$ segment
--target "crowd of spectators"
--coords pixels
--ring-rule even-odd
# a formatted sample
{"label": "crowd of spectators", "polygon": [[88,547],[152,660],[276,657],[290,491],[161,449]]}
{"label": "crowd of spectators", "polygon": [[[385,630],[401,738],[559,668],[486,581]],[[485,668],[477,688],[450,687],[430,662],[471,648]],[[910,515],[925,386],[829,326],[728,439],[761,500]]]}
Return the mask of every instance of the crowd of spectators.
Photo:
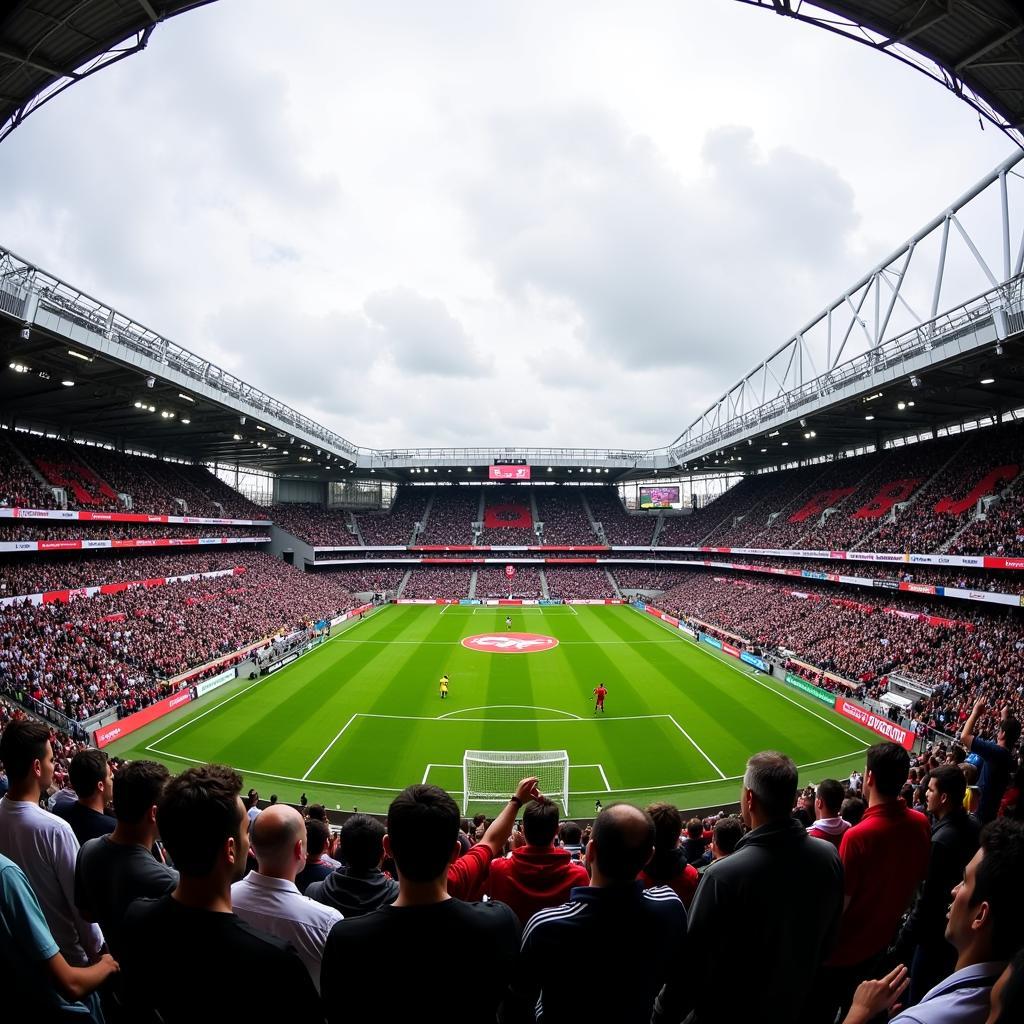
{"label": "crowd of spectators", "polygon": [[36,606],[24,601],[0,607],[0,687],[9,693],[21,693],[49,704],[71,719],[79,720],[116,703],[126,713],[145,706],[171,691],[168,679],[279,632],[346,611],[356,603],[337,576],[301,572],[262,552],[242,552],[236,562],[241,574],[177,583],[152,588],[135,587],[119,593]]}
{"label": "crowd of spectators", "polygon": [[513,578],[507,577],[504,567],[494,566],[481,567],[477,573],[475,596],[480,599],[495,598],[506,598],[537,599],[543,596],[539,571],[536,567],[520,565],[516,567],[516,572]]}
{"label": "crowd of spectators", "polygon": [[356,517],[363,540],[368,545],[406,545],[417,542],[412,538],[415,524],[422,521],[432,490],[427,487],[400,487],[393,503],[388,511],[368,514],[360,514]]}
{"label": "crowd of spectators", "polygon": [[[477,537],[478,545],[533,545],[539,543],[535,534],[531,495],[533,489],[527,486],[493,486],[484,488],[485,501],[482,530]],[[495,525],[506,523],[510,525]]]}
{"label": "crowd of spectators", "polygon": [[534,488],[539,521],[543,523],[543,544],[548,545],[592,545],[598,543],[580,498],[581,492],[580,487],[552,486]]}
{"label": "crowd of spectators", "polygon": [[[890,614],[849,588],[822,589],[802,584],[798,591],[770,581],[728,579],[696,571],[658,598],[658,605],[671,612],[715,626],[760,647],[791,652],[796,657],[861,685],[866,696],[881,697],[889,674],[895,672],[917,678],[936,688],[933,696],[918,709],[926,724],[940,730],[963,718],[970,701],[979,694],[998,696],[1024,717],[1024,621],[1018,609],[999,610],[977,609],[965,615],[959,606],[951,613],[949,606],[935,602],[926,605],[898,594],[886,594],[884,604],[903,614]],[[955,615],[954,625],[931,624],[927,619],[907,617],[926,610],[941,617]]]}
{"label": "crowd of spectators", "polygon": [[468,597],[472,574],[472,569],[463,567],[425,566],[416,570],[411,574],[402,591],[402,597],[422,599],[430,598],[443,599],[456,599]]}
{"label": "crowd of spectators", "polygon": [[628,566],[617,565],[612,569],[620,590],[665,591],[675,586],[682,579],[684,574],[678,570],[671,567],[643,566],[636,565]]}
{"label": "crowd of spectators", "polygon": [[0,541],[76,540],[80,539],[95,540],[156,539],[164,538],[185,539],[202,537],[209,538],[232,537],[270,536],[270,527],[230,525],[152,524],[85,521],[64,521],[49,523],[43,520],[13,520],[0,520]]}
{"label": "crowd of spectators", "polygon": [[[17,1020],[47,1019],[47,1008],[96,1024],[104,1017],[183,1024],[197,1016],[229,1016],[241,997],[229,979],[260,979],[258,993],[242,988],[248,1022],[274,1024],[289,1018],[329,1024],[379,1017],[380,988],[361,983],[384,963],[412,964],[429,948],[459,949],[460,989],[477,1020],[509,1024],[572,1019],[579,1008],[580,982],[597,963],[615,968],[599,985],[600,1021],[707,1024],[723,1018],[723,1001],[739,972],[765,1024],[861,1024],[896,1013],[895,1024],[1011,1024],[1024,1016],[1024,827],[1017,754],[1019,720],[979,703],[965,724],[961,747],[935,746],[912,758],[898,743],[880,742],[866,750],[863,771],[802,786],[794,760],[774,750],[750,755],[737,791],[738,811],[689,819],[664,800],[642,808],[622,801],[605,806],[585,828],[562,817],[531,776],[521,780],[494,818],[465,818],[448,792],[426,784],[410,785],[391,802],[385,822],[356,812],[332,835],[323,806],[241,798],[242,778],[225,765],[196,765],[175,776],[154,761],[119,762],[96,750],[62,750],[74,791],[65,795],[53,766],[59,740],[37,720],[0,718],[5,797],[0,802],[0,980],[4,1008]],[[405,984],[388,990],[388,1019],[438,1019],[452,1006],[449,986]],[[167,966],[188,947],[189,984]],[[983,718],[993,720],[998,742],[985,742],[975,731]]]}
{"label": "crowd of spectators", "polygon": [[0,507],[54,509],[58,506],[50,487],[44,486],[32,473],[19,453],[15,451],[6,439],[0,439]]}
{"label": "crowd of spectators", "polygon": [[207,548],[198,552],[177,550],[166,554],[151,554],[120,550],[107,553],[91,553],[84,557],[79,553],[55,552],[44,557],[32,556],[16,556],[0,561],[0,597],[19,596],[58,590],[82,588],[101,585],[179,576],[234,568],[247,562],[247,551],[232,548]]}
{"label": "crowd of spectators", "polygon": [[594,520],[601,523],[607,542],[612,545],[648,545],[652,543],[657,517],[649,514],[630,514],[626,509],[615,485],[598,487],[589,487],[582,489]]}
{"label": "crowd of spectators", "polygon": [[333,567],[321,571],[332,576],[346,590],[352,593],[384,593],[396,591],[406,571],[404,568],[382,566],[378,568],[355,567],[351,568]]}
{"label": "crowd of spectators", "polygon": [[473,540],[471,524],[479,519],[482,489],[478,487],[453,486],[435,488],[425,531],[417,539],[417,544],[430,545],[470,545]]}
{"label": "crowd of spectators", "polygon": [[580,567],[556,566],[544,568],[550,598],[573,599],[597,599],[614,598],[616,595],[605,570],[599,567]]}
{"label": "crowd of spectators", "polygon": [[338,509],[330,509],[314,503],[283,503],[272,506],[268,511],[274,523],[303,541],[314,546],[350,546],[359,544],[358,537],[350,531],[351,516],[349,512]]}

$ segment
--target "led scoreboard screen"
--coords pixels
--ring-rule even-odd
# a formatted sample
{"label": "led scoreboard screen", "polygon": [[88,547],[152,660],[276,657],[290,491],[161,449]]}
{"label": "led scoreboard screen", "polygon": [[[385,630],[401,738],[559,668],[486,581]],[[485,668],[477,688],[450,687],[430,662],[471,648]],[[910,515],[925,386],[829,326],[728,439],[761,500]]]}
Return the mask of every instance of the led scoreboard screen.
{"label": "led scoreboard screen", "polygon": [[522,464],[517,465],[503,464],[494,464],[489,467],[489,479],[496,480],[526,481],[531,479],[530,466]]}
{"label": "led scoreboard screen", "polygon": [[680,502],[680,488],[676,486],[641,486],[639,493],[639,503],[641,509],[678,507]]}

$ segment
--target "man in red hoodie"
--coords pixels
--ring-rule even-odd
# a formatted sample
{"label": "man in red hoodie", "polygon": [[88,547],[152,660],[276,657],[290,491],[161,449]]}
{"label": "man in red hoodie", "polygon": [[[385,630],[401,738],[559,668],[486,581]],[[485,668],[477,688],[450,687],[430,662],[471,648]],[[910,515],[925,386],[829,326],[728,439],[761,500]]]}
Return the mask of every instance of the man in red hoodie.
{"label": "man in red hoodie", "polygon": [[843,835],[852,826],[841,817],[841,810],[845,792],[843,784],[837,780],[825,779],[816,786],[814,805],[816,820],[807,829],[808,834],[813,837],[823,839],[832,843],[839,849]]}
{"label": "man in red hoodie", "polygon": [[588,871],[582,864],[572,861],[569,851],[554,845],[559,825],[558,807],[554,802],[542,799],[528,805],[523,811],[522,822],[526,845],[514,850],[509,858],[497,858],[491,861],[489,877],[485,890],[490,897],[509,905],[524,926],[536,911],[564,903],[573,887],[590,885]]}

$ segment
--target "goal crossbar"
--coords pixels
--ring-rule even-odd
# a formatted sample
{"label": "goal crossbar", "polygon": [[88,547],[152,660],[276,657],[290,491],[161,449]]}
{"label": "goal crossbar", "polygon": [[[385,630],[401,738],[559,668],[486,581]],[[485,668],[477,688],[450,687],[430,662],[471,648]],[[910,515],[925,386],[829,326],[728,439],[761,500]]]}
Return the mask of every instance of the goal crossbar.
{"label": "goal crossbar", "polygon": [[484,802],[507,802],[522,778],[536,775],[539,789],[547,798],[561,803],[564,813],[568,814],[568,789],[569,759],[566,750],[548,751],[514,751],[466,750],[463,759],[463,786],[464,808],[468,810],[471,801]]}

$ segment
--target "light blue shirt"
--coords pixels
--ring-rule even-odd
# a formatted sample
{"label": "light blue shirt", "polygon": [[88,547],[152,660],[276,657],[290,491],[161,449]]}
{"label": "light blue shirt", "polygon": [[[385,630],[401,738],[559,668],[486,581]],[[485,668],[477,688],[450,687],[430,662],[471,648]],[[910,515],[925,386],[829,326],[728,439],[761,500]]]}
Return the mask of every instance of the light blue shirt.
{"label": "light blue shirt", "polygon": [[989,1014],[991,987],[1006,967],[1005,961],[974,964],[955,972],[942,982],[931,989],[918,1004],[902,1012],[891,1020],[889,1024],[985,1024]]}

